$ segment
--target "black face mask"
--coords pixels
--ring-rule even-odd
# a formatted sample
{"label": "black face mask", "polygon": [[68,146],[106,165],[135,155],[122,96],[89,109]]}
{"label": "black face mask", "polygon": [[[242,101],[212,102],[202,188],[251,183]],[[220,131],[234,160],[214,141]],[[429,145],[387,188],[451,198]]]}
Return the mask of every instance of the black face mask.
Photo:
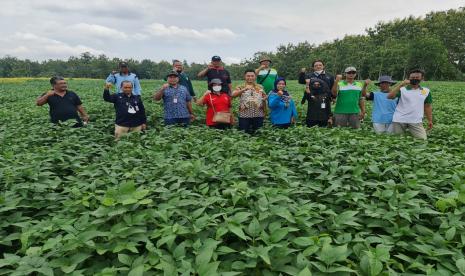
{"label": "black face mask", "polygon": [[419,84],[421,80],[417,79],[411,79],[410,82],[411,85],[418,85]]}

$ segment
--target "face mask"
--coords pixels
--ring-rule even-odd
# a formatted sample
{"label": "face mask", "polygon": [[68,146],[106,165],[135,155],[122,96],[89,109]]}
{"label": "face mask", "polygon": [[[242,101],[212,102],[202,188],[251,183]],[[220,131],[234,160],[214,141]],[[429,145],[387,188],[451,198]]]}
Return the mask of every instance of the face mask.
{"label": "face mask", "polygon": [[420,82],[420,80],[416,79],[411,79],[410,82],[411,85],[418,85]]}
{"label": "face mask", "polygon": [[220,92],[222,88],[221,86],[213,86],[212,89],[214,92]]}
{"label": "face mask", "polygon": [[182,71],[182,69],[176,69],[176,72],[181,73]]}

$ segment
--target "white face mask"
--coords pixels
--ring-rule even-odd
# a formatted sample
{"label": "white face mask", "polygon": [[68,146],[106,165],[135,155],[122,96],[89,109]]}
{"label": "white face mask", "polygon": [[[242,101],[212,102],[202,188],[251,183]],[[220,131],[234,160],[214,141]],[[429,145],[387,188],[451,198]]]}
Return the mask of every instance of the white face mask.
{"label": "white face mask", "polygon": [[214,92],[220,92],[222,88],[222,86],[213,86],[212,89]]}

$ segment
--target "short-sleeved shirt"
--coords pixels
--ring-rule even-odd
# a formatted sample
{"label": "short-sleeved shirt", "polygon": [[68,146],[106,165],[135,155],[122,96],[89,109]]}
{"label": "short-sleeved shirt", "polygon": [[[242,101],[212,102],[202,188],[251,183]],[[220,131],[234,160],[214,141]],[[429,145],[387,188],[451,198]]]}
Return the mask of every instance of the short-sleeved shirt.
{"label": "short-sleeved shirt", "polygon": [[[206,116],[206,125],[208,126],[212,126],[217,124],[213,122],[213,119],[215,112],[230,112],[231,104],[231,97],[226,93],[221,93],[218,95],[214,93],[210,93],[208,96],[204,97],[203,102],[207,107]],[[213,109],[214,106],[214,111]]]}
{"label": "short-sleeved shirt", "polygon": [[133,87],[133,94],[136,95],[141,95],[141,88],[139,80],[136,74],[132,73],[124,74],[124,75],[120,73],[115,73],[117,74],[111,74],[107,77],[106,82],[114,84],[116,89],[117,93],[121,93],[121,83],[124,81],[129,81],[132,83]]}
{"label": "short-sleeved shirt", "polygon": [[177,85],[176,87],[171,86],[165,89],[163,93],[164,109],[164,119],[190,118],[190,114],[187,107],[187,103],[191,101],[192,98],[189,93],[186,87],[181,85]]}
{"label": "short-sleeved shirt", "polygon": [[424,115],[424,104],[432,104],[432,97],[429,89],[425,87],[420,87],[416,89],[412,89],[411,85],[406,87],[402,87],[397,95],[399,99],[393,118],[393,122],[406,123],[421,123],[423,119]]}
{"label": "short-sleeved shirt", "polygon": [[362,95],[363,83],[358,81],[355,81],[351,84],[346,81],[340,81],[338,84],[339,88],[336,104],[334,112],[336,114],[358,114],[360,111],[359,102]]}
{"label": "short-sleeved shirt", "polygon": [[211,69],[208,69],[206,74],[208,83],[209,83],[214,79],[220,79],[222,82],[222,91],[228,92],[229,93],[231,92],[228,84],[231,84],[231,78],[229,72],[223,68],[215,69],[213,68],[209,68]]}
{"label": "short-sleeved shirt", "polygon": [[393,99],[387,99],[388,92],[377,91],[371,93],[367,96],[367,100],[373,101],[372,120],[373,123],[386,124],[392,123],[392,119],[397,105],[397,100]]}
{"label": "short-sleeved shirt", "polygon": [[82,104],[81,100],[75,92],[71,91],[66,91],[63,97],[56,94],[52,95],[53,96],[48,97],[47,102],[49,106],[50,110],[49,112],[52,123],[57,123],[60,121],[64,122],[70,119],[75,119],[79,123],[83,123],[77,112],[77,107]]}
{"label": "short-sleeved shirt", "polygon": [[[239,117],[242,118],[253,118],[264,117],[265,101],[265,95],[262,86],[257,84],[252,88],[245,91],[241,94],[240,98]],[[242,87],[238,87],[238,89],[242,89]]]}
{"label": "short-sleeved shirt", "polygon": [[268,93],[274,89],[274,83],[278,76],[278,72],[273,68],[268,68],[270,69],[264,69],[260,70],[257,76],[257,83],[263,86],[264,90],[264,92],[268,94]]}

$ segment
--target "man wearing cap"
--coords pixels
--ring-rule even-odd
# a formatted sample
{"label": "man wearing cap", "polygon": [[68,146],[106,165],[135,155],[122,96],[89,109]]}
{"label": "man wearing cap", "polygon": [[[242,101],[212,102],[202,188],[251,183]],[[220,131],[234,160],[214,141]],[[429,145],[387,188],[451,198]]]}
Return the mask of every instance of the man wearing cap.
{"label": "man wearing cap", "polygon": [[[177,60],[173,60],[173,71],[176,71],[179,75],[179,84],[185,86],[188,90],[191,97],[195,99],[196,97],[195,92],[193,86],[189,77],[183,70],[183,64],[181,61]],[[165,77],[165,81],[167,80]]]}
{"label": "man wearing cap", "polygon": [[337,75],[335,82],[332,88],[333,97],[337,97],[334,113],[334,125],[340,127],[351,127],[355,129],[360,128],[360,121],[365,117],[365,107],[364,96],[366,93],[366,89],[370,82],[368,79],[363,82],[357,81],[355,80],[356,74],[356,68],[351,66],[344,70],[346,79],[342,81],[342,75]]}
{"label": "man wearing cap", "polygon": [[196,119],[193,113],[191,101],[192,99],[186,87],[179,84],[179,75],[176,71],[172,71],[167,74],[167,83],[163,84],[162,88],[155,93],[153,97],[155,101],[159,101],[163,99],[164,111],[164,117],[165,125],[180,125],[187,127],[192,120]]}
{"label": "man wearing cap", "polygon": [[[309,74],[306,73],[306,68],[302,68],[300,73],[298,79],[299,84],[306,84],[306,88],[309,88],[310,80],[313,79],[318,79],[323,81],[327,86],[330,90],[333,87],[334,83],[334,77],[330,74],[325,71],[325,66],[323,61],[319,59],[318,59],[312,62],[312,64],[313,72]],[[307,93],[305,90],[303,97],[301,101],[301,104],[305,104],[307,97]]]}
{"label": "man wearing cap", "polygon": [[390,76],[380,76],[378,80],[374,85],[379,86],[379,90],[367,94],[365,98],[369,101],[373,101],[372,118],[373,127],[374,131],[378,134],[387,133],[392,133],[392,120],[395,109],[396,109],[397,101],[387,97],[390,90],[390,86],[395,83]]}
{"label": "man wearing cap", "polygon": [[257,76],[257,83],[263,86],[264,91],[268,94],[268,93],[274,89],[274,83],[275,81],[278,77],[278,73],[276,69],[270,67],[271,63],[272,63],[270,58],[265,56],[264,56],[260,58],[260,65],[255,71],[255,72]]}
{"label": "man wearing cap", "polygon": [[207,84],[208,84],[214,79],[219,79],[223,82],[222,86],[223,86],[222,90],[228,92],[228,94],[230,94],[232,90],[232,84],[230,74],[223,66],[221,60],[222,59],[218,56],[213,56],[210,63],[207,68],[198,73],[197,77],[202,78],[207,77]]}
{"label": "man wearing cap", "polygon": [[130,72],[128,66],[127,62],[123,61],[119,63],[119,73],[115,71],[113,71],[107,78],[105,83],[115,85],[116,91],[118,93],[122,93],[121,88],[121,83],[124,81],[129,81],[132,83],[133,87],[133,94],[136,95],[141,95],[141,88],[139,80],[136,74]]}
{"label": "man wearing cap", "polygon": [[415,69],[409,72],[409,79],[405,80],[391,90],[388,95],[388,98],[392,99],[399,98],[393,117],[393,130],[394,134],[402,134],[408,131],[415,138],[426,140],[427,136],[426,131],[423,125],[423,117],[426,115],[429,130],[433,129],[432,101],[432,97],[429,88],[420,85],[420,84],[424,77],[424,71],[419,69]]}

